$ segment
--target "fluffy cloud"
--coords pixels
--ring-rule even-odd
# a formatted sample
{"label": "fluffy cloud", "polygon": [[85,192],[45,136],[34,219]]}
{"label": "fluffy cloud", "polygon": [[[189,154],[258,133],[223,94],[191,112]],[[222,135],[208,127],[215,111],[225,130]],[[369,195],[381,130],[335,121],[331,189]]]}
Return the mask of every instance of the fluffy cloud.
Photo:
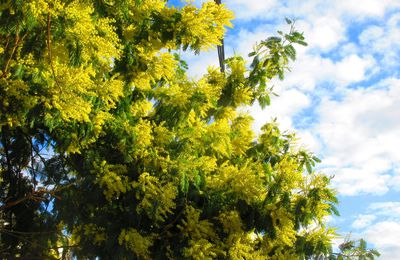
{"label": "fluffy cloud", "polygon": [[267,122],[268,122],[273,118],[277,118],[281,128],[285,130],[293,129],[292,121],[292,117],[297,113],[310,105],[310,98],[303,93],[294,89],[286,90],[279,94],[279,97],[272,96],[272,105],[268,107],[263,110],[257,103],[251,107],[247,109],[255,120],[253,128],[256,132],[259,132],[261,127]]}
{"label": "fluffy cloud", "polygon": [[398,56],[400,52],[400,46],[397,44],[400,40],[400,13],[395,13],[397,14],[392,15],[384,25],[372,25],[364,29],[358,38],[360,43],[364,50],[368,50],[376,55],[383,57],[381,64],[382,66],[387,67],[395,66],[400,64],[399,61]]}
{"label": "fluffy cloud", "polygon": [[312,153],[320,154],[320,152],[322,148],[321,143],[316,136],[316,135],[311,132],[307,130],[305,130],[301,129],[303,130],[298,130],[296,131],[296,135],[299,139],[300,145],[308,150],[314,152]]}
{"label": "fluffy cloud", "polygon": [[335,62],[328,58],[324,58],[318,55],[308,54],[302,54],[299,58],[293,65],[292,72],[288,74],[286,80],[281,84],[287,88],[296,87],[306,91],[313,91],[318,84],[327,83],[334,84],[338,88],[342,88],[348,85],[368,79],[375,64],[375,60],[370,56],[365,56],[361,57],[355,54],[351,54],[336,62]]}
{"label": "fluffy cloud", "polygon": [[227,47],[226,45],[226,50],[229,55],[235,54],[242,55],[246,58],[248,54],[252,51],[255,44],[261,41],[266,39],[266,38],[275,34],[277,29],[276,27],[270,24],[264,24],[250,30],[242,28],[234,35],[229,37],[226,41]]}
{"label": "fluffy cloud", "polygon": [[372,243],[376,246],[378,250],[381,254],[381,259],[390,260],[397,260],[400,255],[400,222],[390,221],[383,221],[369,227],[366,231],[362,233],[366,240]]}
{"label": "fluffy cloud", "polygon": [[[375,59],[370,55],[358,55],[350,49],[352,45],[346,45],[344,50],[340,49],[345,55],[341,58],[335,61],[327,57],[323,57],[314,51],[312,46],[308,47],[296,46],[298,54],[298,58],[291,66],[292,72],[288,73],[283,82],[276,82],[277,88],[289,89],[294,87],[302,90],[306,92],[312,91],[318,84],[325,83],[333,84],[341,88],[346,87],[347,85],[362,81],[367,79],[376,72],[377,68]],[[225,48],[227,57],[234,54],[242,55],[246,58],[248,53],[252,51],[255,43],[265,39],[274,34],[277,28],[269,24],[270,25],[261,25],[251,30],[247,29],[241,29],[233,36],[228,37],[226,41],[227,44]],[[317,41],[316,37],[320,37],[325,40],[329,38],[317,33],[310,33],[310,35],[318,35],[311,39],[306,38],[308,42],[313,43]],[[332,44],[338,44],[332,42],[318,43],[319,46],[328,46]],[[299,22],[298,27],[307,27],[304,22]],[[199,59],[195,64],[200,64],[204,66],[203,60]],[[283,26],[278,28],[284,31],[288,29]],[[335,35],[334,38],[339,36]]]}
{"label": "fluffy cloud", "polygon": [[363,58],[353,54],[346,57],[336,64],[337,68],[336,78],[338,83],[348,84],[361,81],[367,79],[366,75],[366,71],[374,65],[375,61],[371,56],[367,56]]}
{"label": "fluffy cloud", "polygon": [[376,218],[376,216],[374,215],[368,214],[366,215],[359,215],[356,220],[352,223],[352,227],[359,229],[364,228],[370,225]]}
{"label": "fluffy cloud", "polygon": [[186,52],[182,53],[182,59],[186,61],[188,63],[189,67],[188,73],[191,77],[198,78],[205,74],[207,71],[208,67],[219,67],[218,55],[216,50],[210,50],[208,51],[202,52],[202,53],[198,55],[194,55],[190,52]]}
{"label": "fluffy cloud", "polygon": [[315,130],[323,142],[325,150],[325,159],[326,171],[336,175],[334,182],[341,193],[345,195],[355,195],[361,193],[369,193],[384,194],[394,184],[390,181],[395,177],[391,171],[394,163],[400,161],[398,150],[400,126],[399,116],[400,106],[400,79],[389,79],[372,88],[349,90],[341,100],[327,99],[323,100],[319,109],[320,121]]}
{"label": "fluffy cloud", "polygon": [[309,43],[309,48],[317,48],[323,51],[327,51],[332,49],[338,45],[341,41],[345,40],[345,27],[341,20],[336,17],[319,16],[311,19],[302,19],[297,22],[296,25],[299,31],[303,32],[306,38]]}
{"label": "fluffy cloud", "polygon": [[335,10],[337,10],[342,13],[347,15],[351,15],[353,17],[363,18],[368,17],[382,17],[388,9],[399,7],[400,3],[398,1],[388,0],[363,0],[361,5],[360,0],[347,0],[345,1],[334,1]]}
{"label": "fluffy cloud", "polygon": [[368,214],[359,215],[352,225],[355,229],[364,229],[357,235],[364,238],[375,246],[381,254],[381,259],[390,260],[396,260],[400,254],[400,202],[394,201],[385,202],[373,203],[368,207],[367,212]]}
{"label": "fluffy cloud", "polygon": [[400,221],[400,202],[396,202],[390,201],[388,202],[373,203],[369,206],[369,210],[372,212],[375,212],[375,214],[382,215],[391,219],[396,219]]}
{"label": "fluffy cloud", "polygon": [[276,8],[277,2],[276,0],[265,0],[261,1],[257,0],[229,0],[231,1],[227,1],[228,7],[235,12],[235,16],[239,19],[252,19],[261,17],[275,8]]}

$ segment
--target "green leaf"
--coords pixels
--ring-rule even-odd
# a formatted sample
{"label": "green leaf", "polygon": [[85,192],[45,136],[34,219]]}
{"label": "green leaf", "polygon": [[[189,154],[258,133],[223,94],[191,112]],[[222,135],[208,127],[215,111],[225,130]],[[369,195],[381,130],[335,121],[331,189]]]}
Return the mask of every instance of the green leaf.
{"label": "green leaf", "polygon": [[379,253],[380,252],[375,249],[371,249],[370,252],[374,255],[379,257],[381,254]]}
{"label": "green leaf", "polygon": [[291,45],[288,45],[284,47],[285,53],[293,62],[296,58],[296,52],[295,48]]}
{"label": "green leaf", "polygon": [[306,168],[308,173],[311,174],[312,172],[312,167],[309,161],[308,160],[305,162]]}
{"label": "green leaf", "polygon": [[189,180],[186,174],[184,172],[181,177],[180,188],[182,193],[187,194],[189,189]]}
{"label": "green leaf", "polygon": [[270,105],[270,99],[269,95],[262,95],[264,96],[260,96],[258,100],[259,103],[262,109],[266,108],[265,107]]}
{"label": "green leaf", "polygon": [[333,212],[334,215],[339,216],[340,216],[340,213],[335,205],[331,204],[329,204],[331,212]]}
{"label": "green leaf", "polygon": [[321,161],[318,157],[314,156],[312,158],[315,162],[320,163],[321,163]]}
{"label": "green leaf", "polygon": [[308,44],[304,41],[300,40],[300,41],[295,42],[303,46],[308,46]]}

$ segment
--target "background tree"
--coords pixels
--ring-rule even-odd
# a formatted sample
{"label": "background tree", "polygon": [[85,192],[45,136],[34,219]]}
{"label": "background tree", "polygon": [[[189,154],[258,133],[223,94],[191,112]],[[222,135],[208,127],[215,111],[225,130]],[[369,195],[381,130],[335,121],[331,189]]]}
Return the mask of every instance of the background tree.
{"label": "background tree", "polygon": [[337,214],[335,193],[329,186],[330,177],[312,171],[318,158],[297,146],[294,134],[281,133],[275,122],[266,123],[258,137],[251,130],[252,119],[248,114],[239,112],[237,108],[257,102],[264,107],[269,104],[270,80],[276,77],[282,78],[290,60],[295,60],[294,44],[305,44],[303,36],[292,27],[287,34],[280,32],[257,45],[250,55],[254,59],[248,67],[242,57],[235,56],[225,60],[226,69],[223,73],[213,67],[199,80],[189,79],[186,74],[187,64],[176,54],[181,50],[199,52],[219,44],[233,16],[224,6],[209,2],[198,8],[190,4],[180,8],[168,6],[163,0],[105,0],[87,1],[35,0],[27,1],[17,0],[4,2],[0,7],[0,94],[1,222],[1,250],[3,257],[48,258],[64,258],[69,257],[111,259],[127,258],[132,259],[205,259],[216,258],[225,259],[306,258],[330,255],[334,230],[324,225],[325,216]]}

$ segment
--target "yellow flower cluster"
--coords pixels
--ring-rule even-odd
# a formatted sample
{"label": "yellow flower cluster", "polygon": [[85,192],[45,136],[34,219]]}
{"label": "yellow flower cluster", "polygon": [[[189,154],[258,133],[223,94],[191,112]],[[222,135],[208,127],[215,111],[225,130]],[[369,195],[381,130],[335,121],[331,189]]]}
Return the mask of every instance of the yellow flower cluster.
{"label": "yellow flower cluster", "polygon": [[56,79],[50,70],[46,76],[48,82],[52,82],[49,91],[51,97],[50,101],[46,96],[43,97],[43,101],[48,109],[57,109],[60,113],[62,119],[67,121],[72,120],[88,122],[92,105],[87,101],[85,97],[94,96],[92,89],[92,85],[93,83],[91,79],[95,72],[92,68],[71,68],[65,64],[55,63],[54,68]]}
{"label": "yellow flower cluster", "polygon": [[149,121],[140,119],[138,123],[133,127],[134,135],[135,133],[135,142],[136,146],[135,149],[134,156],[141,157],[145,157],[149,154],[147,153],[149,152],[147,148],[151,145],[153,138],[154,138],[152,134],[152,126],[150,122]]}
{"label": "yellow flower cluster", "polygon": [[233,211],[223,212],[219,215],[219,221],[222,223],[224,232],[228,234],[234,233],[238,233],[239,234],[243,232],[243,227],[241,219],[238,211],[234,210]]}
{"label": "yellow flower cluster", "polygon": [[136,197],[140,202],[137,208],[138,213],[145,212],[152,219],[157,223],[164,222],[166,217],[171,214],[176,205],[174,201],[177,195],[176,186],[172,183],[162,184],[158,178],[154,176],[151,176],[149,173],[145,172],[140,175],[140,176],[138,181],[133,183],[133,187],[136,192]]}
{"label": "yellow flower cluster", "polygon": [[224,254],[212,241],[216,239],[217,235],[214,230],[213,224],[206,220],[200,220],[200,215],[201,211],[192,207],[193,206],[187,206],[185,210],[185,216],[186,220],[182,220],[182,224],[177,226],[181,231],[183,236],[189,238],[189,247],[185,248],[184,253],[186,257],[196,259],[209,259],[216,258],[220,254]]}
{"label": "yellow flower cluster", "polygon": [[229,11],[222,5],[218,5],[210,0],[209,2],[203,3],[202,7],[199,9],[192,5],[186,5],[182,10],[182,23],[177,25],[179,29],[188,31],[189,33],[182,38],[183,45],[193,45],[197,44],[201,46],[201,49],[207,49],[216,45],[220,44],[220,40],[221,40],[225,31],[223,25],[231,27],[230,19],[233,19],[233,13]]}
{"label": "yellow flower cluster", "polygon": [[261,260],[266,259],[266,257],[264,253],[263,255],[261,250],[255,250],[255,242],[253,238],[253,234],[239,233],[237,233],[232,240],[231,245],[229,249],[229,255],[230,259],[239,260],[244,259],[248,259]]}
{"label": "yellow flower cluster", "polygon": [[175,74],[176,61],[171,54],[167,52],[163,52],[158,54],[157,51],[151,51],[149,52],[148,48],[137,46],[137,54],[143,64],[146,64],[147,70],[142,72],[139,68],[132,81],[133,87],[143,91],[147,91],[151,90],[154,85],[158,83],[162,79],[168,82],[174,78]]}
{"label": "yellow flower cluster", "polygon": [[85,61],[89,61],[94,58],[106,61],[110,66],[112,59],[118,59],[120,53],[119,38],[115,32],[115,28],[110,24],[114,22],[112,19],[106,18],[95,19],[92,15],[94,11],[93,7],[81,1],[73,1],[65,7],[64,11],[65,13],[65,17],[72,26],[66,28],[66,40],[77,41],[82,45],[82,59]]}
{"label": "yellow flower cluster", "polygon": [[286,247],[286,246],[291,247],[293,247],[294,243],[296,240],[296,231],[294,228],[294,223],[292,217],[291,219],[291,215],[285,208],[281,207],[278,207],[271,211],[271,215],[273,220],[277,239],[275,240],[274,241],[274,246],[280,246],[284,251]]}
{"label": "yellow flower cluster", "polygon": [[154,127],[153,131],[154,133],[154,143],[155,143],[161,146],[168,144],[172,139],[174,135],[175,134],[166,127],[165,126],[165,121],[161,123]]}
{"label": "yellow flower cluster", "polygon": [[230,127],[229,120],[225,118],[226,119],[221,119],[214,122],[207,127],[207,135],[210,139],[210,145],[211,149],[215,152],[216,156],[220,157],[224,156],[228,158],[231,153],[232,148],[231,146],[230,139],[229,134],[230,136]]}
{"label": "yellow flower cluster", "polygon": [[62,0],[32,0],[30,1],[23,1],[25,2],[23,8],[27,15],[31,15],[36,19],[42,22],[46,19],[45,16],[49,15],[47,14],[53,15],[57,15],[65,6]]}
{"label": "yellow flower cluster", "polygon": [[250,148],[253,141],[254,141],[255,135],[251,128],[252,127],[253,119],[251,116],[247,115],[239,115],[232,123],[231,130],[232,128],[232,139],[231,141],[234,153],[238,155],[244,155],[246,151]]}
{"label": "yellow flower cluster", "polygon": [[133,252],[135,253],[136,257],[137,257],[141,259],[151,259],[149,249],[152,245],[153,244],[153,240],[152,236],[144,236],[139,233],[136,229],[131,228],[127,230],[123,229],[120,234],[118,238],[118,241],[120,245],[124,245]]}
{"label": "yellow flower cluster", "polygon": [[225,162],[218,167],[218,173],[207,176],[207,185],[210,189],[223,191],[224,189],[229,195],[229,191],[238,196],[238,198],[243,200],[250,204],[262,201],[265,197],[265,192],[263,188],[263,182],[261,178],[258,173],[253,170],[250,163],[245,163],[241,168],[231,165],[227,162]]}
{"label": "yellow flower cluster", "polygon": [[92,237],[93,239],[93,243],[96,245],[101,245],[107,238],[107,236],[105,232],[105,228],[103,227],[99,227],[94,224],[88,224],[83,226],[83,233],[85,236],[86,237]]}
{"label": "yellow flower cluster", "polygon": [[122,165],[109,165],[106,161],[102,161],[100,164],[94,163],[95,172],[92,172],[97,175],[98,179],[97,181],[100,186],[105,190],[103,192],[107,200],[111,201],[116,198],[122,193],[124,193],[128,190],[130,186],[127,177],[123,175],[126,174],[127,170],[126,166]]}

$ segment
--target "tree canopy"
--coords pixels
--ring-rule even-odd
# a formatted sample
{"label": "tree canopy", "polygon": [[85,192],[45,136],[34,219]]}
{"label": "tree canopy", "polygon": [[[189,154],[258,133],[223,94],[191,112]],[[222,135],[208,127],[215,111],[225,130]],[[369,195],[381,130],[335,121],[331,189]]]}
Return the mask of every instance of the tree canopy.
{"label": "tree canopy", "polygon": [[249,64],[241,56],[227,57],[225,71],[210,67],[207,73],[196,81],[187,76],[187,64],[178,56],[181,51],[201,52],[219,45],[234,16],[225,6],[208,2],[199,7],[189,3],[181,7],[174,7],[161,0],[16,0],[2,2],[0,6],[0,184],[0,251],[3,258],[62,259],[75,256],[79,259],[279,259],[299,259],[332,255],[332,240],[335,236],[335,230],[325,225],[326,217],[337,213],[335,192],[329,185],[330,177],[312,170],[319,159],[298,145],[294,134],[280,131],[275,121],[266,123],[258,136],[252,129],[252,117],[238,108],[258,103],[263,107],[269,105],[272,89],[270,81],[275,78],[282,79],[290,61],[296,58],[295,44],[305,45],[304,38],[288,19],[289,33],[280,32],[256,45]]}

